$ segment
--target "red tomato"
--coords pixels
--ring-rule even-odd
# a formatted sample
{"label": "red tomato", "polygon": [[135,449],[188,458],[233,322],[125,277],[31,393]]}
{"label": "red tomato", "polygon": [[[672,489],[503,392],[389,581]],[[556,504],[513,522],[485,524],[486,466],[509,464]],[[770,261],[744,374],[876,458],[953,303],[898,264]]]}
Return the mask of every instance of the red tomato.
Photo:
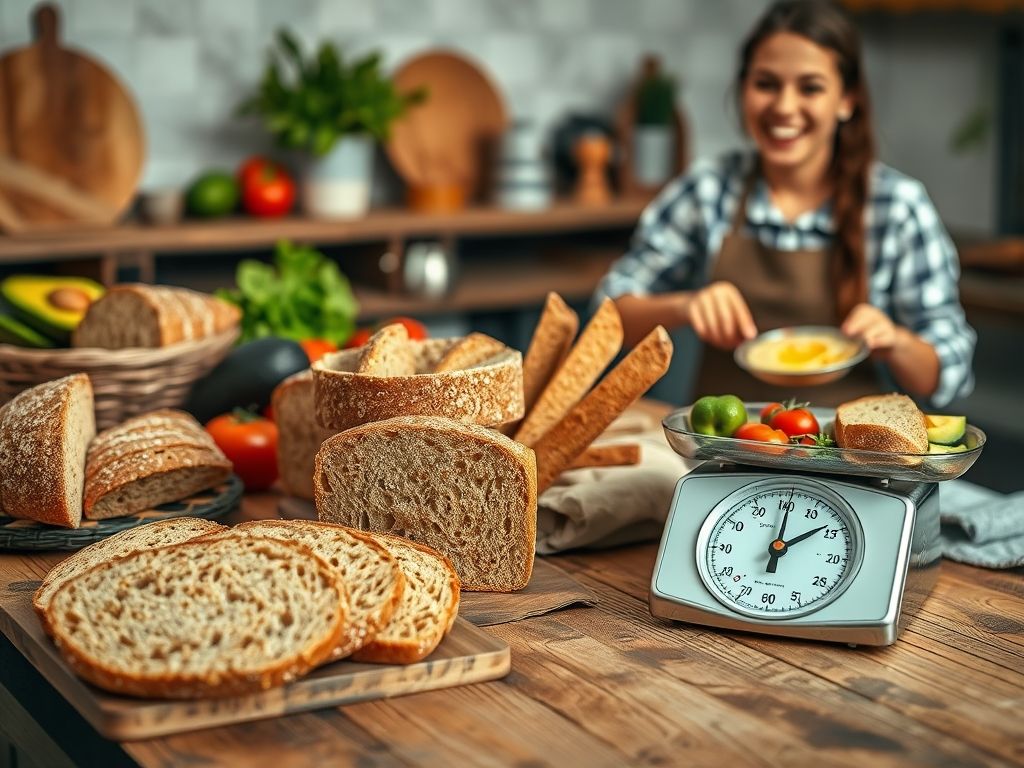
{"label": "red tomato", "polygon": [[311,364],[322,358],[325,354],[336,351],[338,349],[337,345],[330,341],[325,339],[312,338],[303,340],[299,342],[305,352]]}
{"label": "red tomato", "polygon": [[747,423],[738,428],[732,437],[736,439],[751,440],[761,442],[781,443],[788,444],[789,438],[785,433],[780,430],[774,429],[768,425],[757,423]]}
{"label": "red tomato", "polygon": [[772,428],[780,430],[791,437],[795,437],[808,434],[817,435],[820,431],[820,427],[816,418],[811,412],[803,408],[798,407],[781,410],[773,415],[769,423]]}
{"label": "red tomato", "polygon": [[247,491],[259,491],[268,489],[278,477],[277,454],[278,432],[276,424],[256,414],[237,408],[234,412],[217,416],[206,424],[206,430],[234,466],[234,471],[242,480]]}
{"label": "red tomato", "polygon": [[785,410],[783,404],[778,402],[770,402],[760,411],[760,422],[763,424],[770,424],[772,417],[779,411]]}
{"label": "red tomato", "polygon": [[404,325],[407,331],[408,337],[412,340],[419,340],[426,339],[428,335],[426,327],[420,322],[412,318],[404,316],[396,316],[383,321],[376,325],[377,330],[387,325],[397,323]]}
{"label": "red tomato", "polygon": [[248,213],[259,217],[274,217],[284,215],[292,209],[296,194],[295,184],[282,166],[267,159],[257,156],[248,159],[242,166],[238,175],[242,193],[243,206]]}
{"label": "red tomato", "polygon": [[372,334],[372,330],[368,328],[362,328],[356,330],[349,338],[344,345],[344,349],[348,349],[360,347],[366,344]]}
{"label": "red tomato", "polygon": [[799,444],[820,447],[830,447],[835,446],[835,441],[828,435],[821,433],[816,434],[806,434],[796,439]]}

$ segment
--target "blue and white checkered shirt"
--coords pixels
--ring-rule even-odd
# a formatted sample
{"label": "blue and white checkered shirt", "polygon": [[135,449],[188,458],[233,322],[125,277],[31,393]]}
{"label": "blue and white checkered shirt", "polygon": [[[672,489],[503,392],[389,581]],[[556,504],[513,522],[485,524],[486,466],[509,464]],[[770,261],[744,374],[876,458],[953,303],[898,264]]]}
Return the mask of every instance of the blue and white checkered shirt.
{"label": "blue and white checkered shirt", "polygon": [[[865,221],[865,241],[869,280],[869,302],[932,345],[940,361],[940,381],[930,403],[939,408],[956,397],[966,396],[973,388],[972,360],[977,337],[967,322],[958,295],[959,263],[957,253],[921,183],[877,162],[872,167]],[[696,289],[708,282],[714,261],[729,230],[755,155],[736,151],[713,161],[696,162],[689,172],[670,183],[643,212],[629,252],[616,261],[597,289],[597,297]],[[779,250],[824,249],[831,244],[835,231],[829,202],[789,223],[771,203],[764,180],[757,181],[748,198],[746,213],[747,232],[768,247]]]}

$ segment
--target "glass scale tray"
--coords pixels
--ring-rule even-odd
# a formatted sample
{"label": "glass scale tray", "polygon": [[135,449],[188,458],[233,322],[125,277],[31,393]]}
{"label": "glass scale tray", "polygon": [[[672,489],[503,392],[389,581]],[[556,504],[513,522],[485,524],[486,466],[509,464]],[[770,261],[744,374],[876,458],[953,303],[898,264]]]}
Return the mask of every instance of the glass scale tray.
{"label": "glass scale tray", "polygon": [[[912,454],[879,452],[868,450],[798,445],[787,445],[704,435],[692,431],[689,422],[690,405],[666,415],[662,423],[668,442],[677,453],[688,459],[722,461],[774,469],[928,482],[952,480],[960,476],[970,468],[980,455],[987,438],[983,431],[968,423],[963,441],[967,448],[965,452],[949,454]],[[823,432],[833,436],[834,408],[810,407]],[[767,403],[746,402],[747,413],[756,417]]]}

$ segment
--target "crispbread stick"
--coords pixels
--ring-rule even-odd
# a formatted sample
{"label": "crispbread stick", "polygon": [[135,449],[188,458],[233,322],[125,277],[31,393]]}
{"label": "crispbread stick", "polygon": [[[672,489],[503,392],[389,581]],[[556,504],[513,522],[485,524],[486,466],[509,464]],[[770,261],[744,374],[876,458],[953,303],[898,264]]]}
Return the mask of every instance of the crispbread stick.
{"label": "crispbread stick", "polygon": [[434,372],[443,372],[467,368],[480,363],[496,355],[505,349],[505,345],[499,341],[485,334],[473,331],[451,347],[438,362],[434,368]]}
{"label": "crispbread stick", "polygon": [[621,348],[623,337],[621,320],[613,302],[606,298],[585,328],[563,363],[543,391],[532,410],[528,412],[515,436],[516,440],[531,447],[576,404],[580,401]]}
{"label": "crispbread stick", "polygon": [[627,444],[592,445],[585,449],[571,464],[571,468],[583,468],[636,465],[640,462],[641,452],[640,445],[635,443]]}
{"label": "crispbread stick", "polygon": [[574,459],[601,434],[614,419],[657,381],[668,370],[673,348],[670,337],[663,327],[657,326],[580,402],[533,446],[536,453],[538,470],[538,494],[549,487],[559,474],[571,465]]}

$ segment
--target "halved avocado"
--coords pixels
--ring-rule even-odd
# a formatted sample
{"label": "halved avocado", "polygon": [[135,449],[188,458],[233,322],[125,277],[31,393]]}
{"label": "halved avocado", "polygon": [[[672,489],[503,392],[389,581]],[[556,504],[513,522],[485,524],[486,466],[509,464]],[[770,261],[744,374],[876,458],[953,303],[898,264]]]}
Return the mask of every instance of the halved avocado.
{"label": "halved avocado", "polygon": [[71,333],[81,321],[90,304],[102,296],[104,292],[103,286],[87,278],[75,277],[24,275],[15,275],[5,279],[0,285],[0,293],[20,320],[44,335],[59,343],[67,344]]}
{"label": "halved avocado", "polygon": [[944,445],[955,445],[961,441],[966,431],[966,416],[925,415],[929,443]]}
{"label": "halved avocado", "polygon": [[934,443],[929,443],[928,454],[951,454],[965,452],[969,449],[965,444],[950,445],[946,445]]}
{"label": "halved avocado", "polygon": [[54,342],[16,319],[7,315],[0,315],[0,343],[6,343],[18,346],[36,348],[51,348],[55,346]]}

